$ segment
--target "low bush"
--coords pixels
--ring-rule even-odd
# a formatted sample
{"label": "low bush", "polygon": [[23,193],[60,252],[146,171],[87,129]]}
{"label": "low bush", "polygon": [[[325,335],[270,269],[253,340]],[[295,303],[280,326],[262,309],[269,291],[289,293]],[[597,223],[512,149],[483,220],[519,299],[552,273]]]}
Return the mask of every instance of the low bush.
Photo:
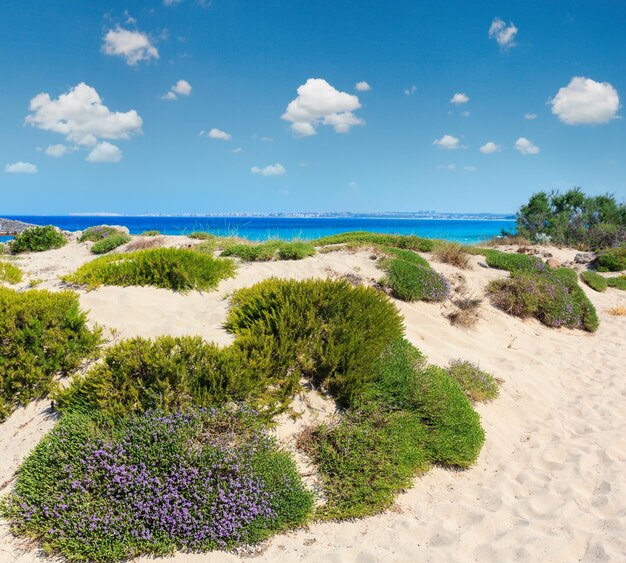
{"label": "low bush", "polygon": [[132,252],[140,250],[151,249],[162,247],[165,241],[164,237],[158,236],[143,236],[134,239],[127,244],[125,251],[128,252]]}
{"label": "low bush", "polygon": [[427,260],[414,251],[392,247],[381,247],[378,249],[388,256],[386,257],[399,259],[412,264],[429,268],[430,266]]}
{"label": "low bush", "polygon": [[549,327],[580,328],[592,332],[598,328],[597,314],[592,304],[578,285],[576,272],[565,267],[550,271],[534,273],[523,271],[512,272],[511,277],[490,282],[487,289],[493,304],[507,313],[524,318],[533,316]]}
{"label": "low bush", "polygon": [[389,287],[395,297],[404,301],[414,301],[421,300],[438,302],[446,299],[449,294],[449,285],[446,279],[428,266],[422,265],[396,258],[381,261],[381,266],[385,271],[387,275],[383,283]]}
{"label": "low bush", "polygon": [[216,238],[215,235],[213,235],[207,232],[197,231],[195,231],[188,235],[191,238],[201,240],[208,240]]}
{"label": "low bush", "polygon": [[98,241],[93,244],[91,248],[91,254],[105,254],[113,250],[118,247],[131,241],[131,237],[127,235],[123,234],[114,234]]}
{"label": "low bush", "polygon": [[433,252],[435,259],[443,263],[446,263],[459,268],[464,269],[468,268],[469,264],[469,256],[464,246],[458,243],[452,242],[440,242],[434,248]]}
{"label": "low bush", "polygon": [[242,243],[226,244],[221,254],[223,256],[235,256],[240,258],[245,261],[268,261],[277,259],[284,260],[298,260],[315,254],[315,247],[311,244],[300,241],[288,242],[276,240],[255,244]]}
{"label": "low bush", "polygon": [[24,252],[38,252],[61,248],[67,243],[67,238],[52,225],[40,226],[29,228],[16,235],[10,243],[10,249],[11,253],[16,254]]}
{"label": "low bush", "polygon": [[431,252],[436,244],[433,240],[410,235],[398,235],[374,233],[366,231],[355,231],[328,236],[311,241],[316,247],[340,244],[347,244],[353,246],[385,246],[413,250],[421,252]]}
{"label": "low bush", "polygon": [[250,351],[257,349],[259,354],[270,361],[268,368],[278,378],[276,390],[283,401],[288,401],[299,387],[301,377],[310,378],[315,385],[326,388],[341,401],[349,401],[372,375],[372,366],[390,343],[403,334],[402,320],[396,308],[385,295],[371,288],[350,286],[346,281],[318,280],[295,281],[291,280],[269,279],[249,288],[239,290],[232,296],[232,307],[227,317],[226,328],[237,335],[238,341]]}
{"label": "low bush", "polygon": [[607,279],[599,274],[595,272],[589,270],[582,273],[580,277],[587,285],[596,291],[601,292],[607,291],[608,284]]}
{"label": "low bush", "polygon": [[499,392],[498,384],[492,375],[480,369],[479,366],[468,361],[458,360],[451,360],[447,368],[448,373],[456,380],[457,380],[468,397],[472,400],[478,402],[482,402],[494,400],[498,396]]}
{"label": "low bush", "polygon": [[125,234],[125,232],[117,228],[111,226],[105,225],[100,225],[87,228],[83,231],[79,240],[81,242],[88,242],[86,241],[96,242],[114,235]]}
{"label": "low bush", "polygon": [[543,271],[549,268],[539,257],[520,253],[513,253],[503,252],[491,249],[476,249],[477,252],[484,255],[488,266],[492,268],[506,270],[510,272],[524,271],[529,272]]}
{"label": "low bush", "polygon": [[141,236],[147,237],[151,237],[160,236],[161,234],[159,230],[149,230],[142,232]]}
{"label": "low bush", "polygon": [[307,520],[312,508],[312,495],[304,488],[292,457],[282,451],[255,418],[254,413],[237,407],[215,410],[189,410],[167,415],[157,411],[116,420],[75,412],[64,415],[59,423],[32,452],[21,467],[13,492],[3,504],[2,514],[11,521],[13,531],[41,540],[48,550],[72,560],[117,561],[132,559],[141,555],[165,555],[177,550],[200,552],[259,542],[275,532],[300,525]]}
{"label": "low bush", "polygon": [[601,272],[616,272],[626,270],[626,244],[619,247],[607,250],[598,255],[596,262],[596,269]]}
{"label": "low bush", "polygon": [[626,291],[626,275],[621,275],[623,276],[607,278],[607,285],[610,287]]}
{"label": "low bush", "polygon": [[94,288],[103,285],[129,286],[134,285],[143,286],[148,285],[180,291],[214,289],[220,281],[234,275],[235,265],[229,260],[217,259],[188,250],[169,248],[160,248],[100,257],[83,265],[75,272],[63,278],[66,282],[84,285]]}
{"label": "low bush", "polygon": [[280,260],[299,260],[311,256],[315,254],[315,247],[309,243],[301,241],[295,241],[289,242],[282,243],[278,250],[278,256]]}
{"label": "low bush", "polygon": [[53,377],[58,374],[64,374],[76,368],[83,359],[93,355],[100,340],[100,330],[87,330],[85,313],[80,310],[78,296],[72,292],[54,292],[35,290],[20,292],[0,287],[0,366],[0,420],[4,420],[17,406],[24,405],[33,399],[45,397],[52,388]]}
{"label": "low bush", "polygon": [[15,265],[5,261],[0,261],[0,282],[5,282],[11,284],[15,284],[21,282],[23,278],[23,274],[20,268]]}

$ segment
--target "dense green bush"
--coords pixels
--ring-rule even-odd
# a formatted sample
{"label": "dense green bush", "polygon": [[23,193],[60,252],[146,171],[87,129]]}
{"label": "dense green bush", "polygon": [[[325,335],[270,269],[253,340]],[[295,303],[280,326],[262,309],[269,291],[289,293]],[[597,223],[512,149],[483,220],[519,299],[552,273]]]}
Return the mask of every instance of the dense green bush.
{"label": "dense green bush", "polygon": [[456,360],[451,360],[446,370],[453,378],[457,380],[470,399],[477,402],[490,401],[498,397],[499,391],[498,384],[492,375],[485,371],[481,370],[479,366],[468,361]]}
{"label": "dense green bush", "polygon": [[605,272],[613,272],[626,270],[626,244],[616,248],[607,250],[599,255],[596,261],[596,267],[598,271]]}
{"label": "dense green bush", "polygon": [[350,246],[384,246],[407,249],[423,252],[428,252],[432,251],[435,245],[433,240],[410,235],[397,235],[374,233],[366,231],[357,231],[328,236],[311,241],[316,247],[339,244],[346,244]]}
{"label": "dense green bush", "polygon": [[77,412],[65,414],[59,423],[32,452],[21,467],[13,492],[3,504],[2,512],[11,522],[14,531],[41,540],[47,550],[73,560],[102,562],[127,560],[142,555],[166,555],[178,550],[201,552],[260,542],[275,532],[300,525],[307,520],[312,509],[312,495],[304,488],[292,457],[280,449],[251,411],[237,407],[215,410],[188,410],[168,415],[157,411],[115,420]]}
{"label": "dense green bush", "polygon": [[118,247],[131,241],[131,237],[127,235],[123,234],[114,234],[98,241],[93,244],[91,248],[91,253],[96,254],[105,254]]}
{"label": "dense green bush", "polygon": [[391,341],[403,334],[402,320],[395,307],[385,295],[367,287],[353,287],[344,281],[320,280],[295,281],[291,280],[269,279],[249,288],[238,290],[232,297],[232,307],[227,318],[226,328],[237,335],[239,341],[250,349],[258,349],[260,354],[270,360],[270,370],[279,377],[278,386],[285,400],[289,399],[298,388],[301,377],[308,377],[317,385],[328,389],[342,401],[348,401],[372,375],[372,366]]}
{"label": "dense green bush", "polygon": [[89,331],[86,327],[86,314],[79,309],[78,296],[72,292],[54,292],[34,290],[22,292],[0,287],[0,420],[4,420],[17,406],[25,404],[33,399],[43,397],[50,391],[54,375],[75,369],[81,361],[94,353],[99,342],[100,330]]}
{"label": "dense green bush", "polygon": [[0,282],[6,282],[11,284],[15,284],[21,282],[23,278],[23,274],[19,267],[9,262],[4,261],[0,261]]}
{"label": "dense green bush", "polygon": [[86,285],[92,288],[102,285],[128,286],[132,285],[143,286],[147,285],[179,291],[196,290],[210,290],[215,288],[220,281],[234,275],[235,266],[230,260],[218,259],[189,250],[169,248],[159,248],[138,251],[132,253],[103,256],[83,265],[75,272],[63,278],[66,282]]}
{"label": "dense green bush", "polygon": [[607,291],[608,284],[607,279],[599,274],[595,272],[589,270],[582,273],[580,277],[587,285],[596,291],[601,292]]}
{"label": "dense green bush", "polygon": [[609,287],[615,288],[626,291],[626,276],[624,275],[617,277],[613,277],[607,278],[607,283]]}
{"label": "dense green bush", "polygon": [[79,240],[81,242],[91,241],[92,242],[96,242],[114,235],[127,234],[121,230],[111,226],[105,225],[100,225],[87,228],[83,231]]}
{"label": "dense green bush", "polygon": [[67,243],[66,237],[53,226],[50,225],[46,226],[39,226],[29,228],[16,235],[10,243],[10,249],[11,253],[16,254],[24,252],[40,252],[60,248]]}
{"label": "dense green bush", "polygon": [[449,296],[449,285],[446,279],[431,268],[428,264],[423,265],[416,260],[408,261],[401,258],[384,259],[380,265],[387,275],[383,283],[391,289],[395,297],[404,301],[415,301],[419,300],[432,301],[443,301]]}
{"label": "dense green bush", "polygon": [[299,260],[311,256],[315,254],[315,247],[309,243],[301,241],[294,241],[292,242],[284,242],[278,249],[278,256],[280,260]]}
{"label": "dense green bush", "polygon": [[315,254],[315,247],[311,244],[299,241],[289,242],[274,240],[253,244],[242,243],[226,244],[221,254],[223,256],[235,256],[240,258],[245,261],[268,261],[277,259],[284,260],[298,260]]}
{"label": "dense green bush", "polygon": [[523,271],[532,272],[543,271],[549,267],[539,258],[535,256],[519,253],[512,253],[489,249],[480,249],[479,252],[485,256],[487,265],[492,268],[506,270],[510,272]]}
{"label": "dense green bush", "polygon": [[430,265],[427,260],[418,254],[414,251],[410,250],[397,248],[393,247],[381,247],[378,249],[390,258],[396,258],[419,266],[430,267]]}
{"label": "dense green bush", "polygon": [[580,328],[592,332],[598,328],[597,314],[592,304],[578,285],[576,272],[567,267],[535,273],[524,271],[512,272],[511,277],[490,282],[487,288],[493,304],[507,313],[524,318],[533,316],[549,327]]}

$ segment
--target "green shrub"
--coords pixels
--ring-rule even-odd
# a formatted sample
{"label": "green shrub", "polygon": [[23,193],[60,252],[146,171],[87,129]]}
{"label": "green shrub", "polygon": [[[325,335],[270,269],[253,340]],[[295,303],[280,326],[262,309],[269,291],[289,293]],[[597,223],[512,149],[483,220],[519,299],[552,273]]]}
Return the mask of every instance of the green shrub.
{"label": "green shrub", "polygon": [[451,360],[446,370],[452,377],[458,381],[464,391],[471,400],[478,402],[490,401],[498,397],[499,391],[498,384],[492,375],[480,369],[479,366],[468,361],[456,360]]}
{"label": "green shrub", "polygon": [[309,243],[301,241],[295,241],[291,242],[285,242],[280,245],[278,249],[278,256],[280,260],[299,260],[311,256],[315,254],[315,247]]}
{"label": "green shrub", "polygon": [[469,255],[465,246],[459,243],[442,241],[437,244],[433,250],[434,256],[440,262],[449,264],[462,269],[466,269],[469,265]]}
{"label": "green shrub", "polygon": [[614,288],[626,291],[626,275],[621,275],[623,276],[607,278],[607,282],[608,286]]}
{"label": "green shrub", "polygon": [[599,255],[596,261],[596,269],[601,272],[613,272],[626,270],[626,245],[621,245],[623,246],[607,250]]}
{"label": "green shrub", "polygon": [[444,301],[449,294],[449,286],[445,278],[428,266],[413,262],[409,262],[398,258],[382,260],[381,266],[386,272],[387,276],[383,283],[389,286],[395,297],[404,301],[415,301],[419,300],[432,301]]}
{"label": "green shrub", "polygon": [[372,375],[372,367],[386,347],[403,333],[402,320],[397,310],[387,297],[371,288],[350,286],[346,281],[318,280],[301,281],[270,279],[237,291],[232,298],[232,307],[227,317],[226,328],[237,335],[239,341],[250,350],[258,349],[260,355],[270,361],[269,369],[278,379],[277,390],[287,402],[298,388],[301,377],[308,377],[317,385],[328,389],[342,401],[348,401]]}
{"label": "green shrub", "polygon": [[240,243],[227,245],[222,252],[220,256],[232,257],[236,257],[240,258],[244,261],[268,261],[274,259],[280,245],[280,241],[270,241],[260,244],[254,244]]}
{"label": "green shrub", "polygon": [[366,231],[357,231],[328,236],[311,241],[316,246],[323,246],[339,244],[385,246],[407,249],[423,252],[429,252],[433,250],[435,244],[433,240],[422,238],[415,236],[397,235],[374,233]]}
{"label": "green shrub", "polygon": [[9,262],[4,261],[0,261],[0,282],[6,282],[10,284],[15,284],[21,282],[23,278],[23,274],[20,268]]}
{"label": "green shrub", "polygon": [[543,271],[549,267],[538,257],[525,254],[504,252],[491,249],[480,249],[480,253],[486,257],[487,265],[493,268],[505,270],[511,272],[524,271],[528,272]]}
{"label": "green shrub", "polygon": [[96,226],[90,227],[84,230],[79,240],[81,242],[91,241],[92,242],[96,242],[114,235],[125,234],[126,233],[114,227],[105,225]]}
{"label": "green shrub", "polygon": [[123,234],[114,234],[98,241],[93,244],[91,248],[91,254],[105,254],[118,247],[131,241],[131,237],[127,235]]}
{"label": "green shrub", "polygon": [[89,331],[86,327],[86,314],[79,309],[78,296],[72,292],[54,292],[34,290],[20,292],[0,287],[0,372],[0,420],[4,420],[17,406],[26,404],[32,399],[44,397],[51,389],[54,374],[64,374],[76,368],[83,359],[94,354],[100,339],[100,330]]}
{"label": "green shrub", "polygon": [[16,235],[10,243],[10,247],[11,253],[16,254],[24,252],[38,252],[61,248],[67,243],[66,237],[53,226],[50,225],[46,226],[39,226],[29,228]]}
{"label": "green shrub", "polygon": [[594,307],[577,283],[576,272],[565,267],[550,271],[533,273],[524,271],[512,272],[511,277],[490,282],[487,289],[493,304],[507,313],[524,318],[533,316],[549,327],[581,328],[591,332],[598,328],[598,318]]}
{"label": "green shrub", "polygon": [[159,230],[147,230],[142,233],[141,236],[150,236],[148,237],[160,236],[161,234]]}
{"label": "green shrub", "polygon": [[178,550],[201,552],[256,543],[278,531],[303,525],[312,511],[312,495],[304,487],[291,456],[280,450],[276,442],[250,411],[237,407],[216,410],[189,410],[171,414],[152,411],[143,415],[113,419],[75,412],[64,415],[59,423],[32,452],[22,465],[14,489],[2,508],[3,515],[11,521],[13,531],[41,541],[47,550],[68,559],[99,562],[129,560],[141,555],[166,555]]}
{"label": "green shrub", "polygon": [[607,279],[595,272],[591,271],[585,271],[580,276],[583,281],[590,287],[596,291],[601,292],[607,291],[608,284]]}
{"label": "green shrub", "polygon": [[209,240],[217,238],[216,236],[209,233],[207,232],[197,231],[187,235],[191,238],[201,240]]}
{"label": "green shrub", "polygon": [[418,254],[414,251],[410,250],[397,248],[393,247],[380,247],[380,250],[390,258],[396,258],[415,265],[422,266],[430,268],[430,265],[427,260]]}
{"label": "green shrub", "polygon": [[180,291],[214,289],[220,281],[234,275],[235,266],[231,261],[213,258],[190,250],[167,248],[139,250],[132,253],[103,256],[83,265],[75,272],[63,278],[66,282],[86,285],[93,288],[103,284],[108,285],[128,286],[133,285],[143,286],[148,285]]}
{"label": "green shrub", "polygon": [[216,240],[207,239],[191,247],[194,252],[198,252],[202,254],[213,256],[217,248]]}

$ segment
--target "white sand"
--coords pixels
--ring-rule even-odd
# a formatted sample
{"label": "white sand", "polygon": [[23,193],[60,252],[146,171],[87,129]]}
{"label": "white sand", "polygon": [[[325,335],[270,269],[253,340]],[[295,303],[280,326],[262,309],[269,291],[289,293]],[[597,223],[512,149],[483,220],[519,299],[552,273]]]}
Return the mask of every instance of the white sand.
{"label": "white sand", "polygon": [[[479,362],[482,368],[504,380],[500,397],[494,403],[478,405],[487,440],[476,467],[460,472],[434,468],[398,499],[393,511],[356,522],[312,524],[309,528],[273,537],[255,561],[364,562],[388,561],[626,561],[626,345],[626,317],[612,317],[605,309],[625,302],[624,293],[610,287],[605,294],[583,288],[598,310],[601,328],[593,335],[579,331],[550,329],[533,320],[525,321],[510,317],[483,301],[480,323],[471,330],[456,329],[442,316],[441,305],[396,303],[406,318],[407,337],[426,354],[430,361],[444,366],[450,359],[461,358]],[[90,320],[118,330],[120,336],[171,334],[198,334],[226,345],[231,339],[222,327],[228,305],[227,296],[235,289],[274,275],[298,279],[326,276],[329,268],[342,274],[356,273],[367,279],[381,277],[368,253],[342,253],[323,254],[301,261],[242,265],[236,279],[224,281],[217,292],[180,294],[148,288],[103,288],[81,295],[81,304],[90,311]],[[5,493],[20,462],[55,421],[46,416],[46,402],[20,409],[0,427],[0,486]],[[59,287],[55,272],[67,272],[90,257],[86,248],[73,244],[66,248],[21,259],[21,265],[35,278],[45,278],[42,287]],[[32,561],[38,557],[35,551],[20,551],[4,525],[0,528],[0,561]],[[481,295],[487,282],[507,273],[478,267],[479,257],[473,257],[473,270],[464,272],[469,290]],[[177,562],[240,561],[233,554],[216,553],[200,555],[179,554],[169,560]],[[278,433],[286,441],[301,425],[284,423]],[[311,406],[322,416],[329,416],[333,406],[321,400]],[[436,269],[448,275],[459,272],[454,267],[433,263]],[[551,250],[559,260],[571,259],[576,252]]]}

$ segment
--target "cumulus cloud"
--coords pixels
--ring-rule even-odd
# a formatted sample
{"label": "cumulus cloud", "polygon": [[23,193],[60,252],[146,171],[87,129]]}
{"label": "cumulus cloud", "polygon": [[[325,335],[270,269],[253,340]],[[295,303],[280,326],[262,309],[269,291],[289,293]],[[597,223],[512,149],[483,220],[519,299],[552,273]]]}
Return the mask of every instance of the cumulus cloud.
{"label": "cumulus cloud", "polygon": [[535,113],[526,113],[525,115],[524,113],[524,118],[527,120],[534,120],[539,116]]}
{"label": "cumulus cloud", "polygon": [[450,102],[456,105],[458,105],[466,103],[469,101],[469,97],[464,93],[455,93],[451,99],[450,98]]}
{"label": "cumulus cloud", "polygon": [[102,52],[109,55],[123,57],[128,65],[135,66],[140,62],[159,58],[159,54],[157,49],[146,34],[138,31],[133,31],[122,28],[118,25],[114,30],[112,29],[107,32],[103,39]]}
{"label": "cumulus cloud", "polygon": [[56,158],[59,158],[65,155],[69,150],[67,146],[63,144],[56,144],[50,145],[44,151],[46,155]]}
{"label": "cumulus cloud", "polygon": [[408,96],[412,95],[416,92],[417,88],[416,85],[413,85],[409,88],[404,89],[404,94]]}
{"label": "cumulus cloud", "polygon": [[192,87],[188,81],[182,79],[177,81],[177,83],[173,85],[167,93],[162,96],[162,99],[170,101],[176,100],[178,96],[190,96],[192,89]]}
{"label": "cumulus cloud", "polygon": [[497,17],[492,21],[489,31],[489,37],[496,40],[502,49],[506,49],[515,46],[515,37],[518,32],[517,28],[511,21],[508,26],[507,26],[501,18]]}
{"label": "cumulus cloud", "polygon": [[438,148],[449,150],[455,150],[461,147],[459,139],[451,135],[445,134],[440,139],[436,139],[432,144],[438,146]]}
{"label": "cumulus cloud", "polygon": [[532,142],[524,137],[521,137],[516,140],[514,147],[517,150],[523,155],[534,155],[540,153],[540,148]]}
{"label": "cumulus cloud", "polygon": [[354,115],[354,111],[361,107],[358,97],[349,93],[338,91],[325,80],[312,78],[297,89],[298,96],[289,103],[285,112],[281,117],[285,120],[291,122],[291,130],[297,136],[310,136],[316,134],[316,129],[320,124],[333,126],[337,133],[347,133],[352,126],[365,124],[364,120]]}
{"label": "cumulus cloud", "polygon": [[581,124],[602,124],[616,118],[620,103],[618,94],[615,88],[607,82],[600,83],[586,77],[573,77],[567,86],[560,88],[555,97],[551,100],[552,112],[563,122],[570,125]]}
{"label": "cumulus cloud", "polygon": [[103,103],[96,90],[85,83],[81,83],[53,100],[48,93],[40,93],[31,100],[29,107],[31,113],[26,117],[25,122],[37,128],[62,134],[69,141],[85,146],[95,146],[99,139],[129,139],[131,134],[141,134],[142,119],[134,109],[127,112],[112,112]]}
{"label": "cumulus cloud", "polygon": [[37,166],[33,164],[28,162],[19,161],[17,162],[5,165],[4,172],[8,173],[21,174],[34,174],[38,172]]}
{"label": "cumulus cloud", "polygon": [[356,83],[355,88],[358,91],[363,91],[361,92],[369,91],[371,90],[371,86],[365,81],[361,81]]}
{"label": "cumulus cloud", "polygon": [[86,159],[88,162],[95,163],[115,163],[120,161],[122,157],[122,151],[116,146],[108,142],[104,141],[95,146]]}
{"label": "cumulus cloud", "polygon": [[286,174],[286,170],[282,164],[276,162],[276,164],[263,167],[263,168],[255,166],[251,167],[251,173],[260,175],[265,176],[277,176]]}
{"label": "cumulus cloud", "polygon": [[225,141],[227,141],[231,139],[231,135],[230,134],[226,132],[216,128],[212,128],[207,134],[209,138]]}
{"label": "cumulus cloud", "polygon": [[494,142],[490,141],[481,146],[479,150],[484,154],[491,154],[497,152],[501,150],[501,146],[498,145]]}

